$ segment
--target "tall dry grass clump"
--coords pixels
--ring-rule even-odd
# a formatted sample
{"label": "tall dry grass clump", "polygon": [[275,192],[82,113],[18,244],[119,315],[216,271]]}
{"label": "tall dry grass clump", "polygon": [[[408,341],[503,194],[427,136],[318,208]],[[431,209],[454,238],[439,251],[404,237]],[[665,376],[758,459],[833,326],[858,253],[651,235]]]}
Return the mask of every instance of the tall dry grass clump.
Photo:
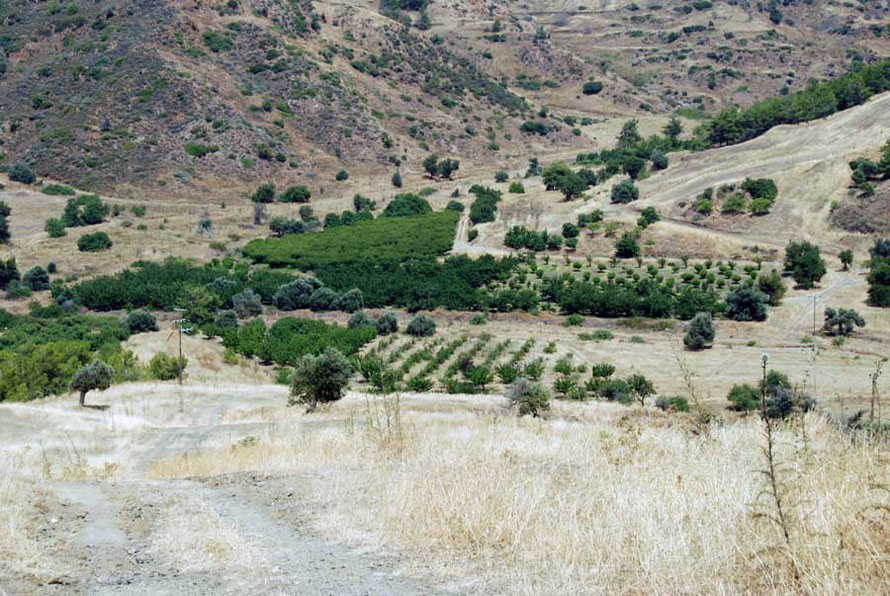
{"label": "tall dry grass clump", "polygon": [[796,496],[785,501],[790,539],[762,513],[762,422],[755,416],[727,425],[713,425],[707,434],[690,431],[681,418],[602,404],[558,405],[556,417],[544,421],[466,412],[401,412],[399,449],[392,449],[394,434],[359,426],[297,431],[249,446],[214,451],[167,463],[155,471],[164,476],[253,470],[283,473],[322,467],[330,473],[317,475],[315,496],[322,528],[340,538],[377,541],[415,555],[421,566],[478,578],[478,589],[524,594],[607,593],[887,593],[890,585],[890,527],[887,515],[887,453],[884,445],[854,440],[814,414],[777,425],[774,433],[777,455],[783,457],[782,490]]}

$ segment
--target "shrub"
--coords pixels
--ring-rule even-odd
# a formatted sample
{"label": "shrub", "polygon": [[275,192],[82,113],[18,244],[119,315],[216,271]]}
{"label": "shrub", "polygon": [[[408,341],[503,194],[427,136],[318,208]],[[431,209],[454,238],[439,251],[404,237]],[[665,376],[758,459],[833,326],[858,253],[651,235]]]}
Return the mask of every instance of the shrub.
{"label": "shrub", "polygon": [[542,384],[523,378],[518,378],[511,385],[506,394],[509,404],[517,409],[520,416],[531,415],[529,416],[537,417],[542,413],[550,409],[550,396],[548,391]]}
{"label": "shrub", "polygon": [[229,329],[237,329],[239,324],[237,313],[233,310],[230,309],[219,311],[214,321],[214,325],[222,330]]}
{"label": "shrub", "polygon": [[740,411],[750,411],[759,407],[761,400],[761,395],[758,389],[748,384],[739,384],[732,387],[728,394],[727,398],[733,405],[733,409]]}
{"label": "shrub", "polygon": [[671,398],[660,397],[656,400],[655,405],[658,408],[665,411],[688,412],[690,409],[687,398],[681,396],[669,397]]}
{"label": "shrub", "polygon": [[653,164],[653,168],[657,170],[662,170],[666,169],[669,165],[669,160],[666,154],[660,150],[656,149],[651,153],[650,158]]}
{"label": "shrub", "polygon": [[51,238],[59,238],[67,235],[65,223],[60,218],[48,218],[45,223],[44,229]]}
{"label": "shrub", "polygon": [[383,216],[388,217],[404,217],[427,214],[432,212],[432,208],[427,200],[413,193],[398,194],[387,206],[383,212]]}
{"label": "shrub", "polygon": [[611,193],[611,201],[614,203],[629,203],[638,199],[639,197],[639,192],[635,184],[630,180],[624,180],[613,186]]}
{"label": "shrub", "polygon": [[353,369],[346,357],[338,349],[328,347],[318,356],[307,355],[303,357],[296,366],[292,376],[291,393],[287,405],[293,405],[300,403],[307,405],[307,412],[314,412],[318,403],[329,403],[341,399],[353,373]]}
{"label": "shrub", "polygon": [[653,207],[650,206],[643,209],[639,218],[638,217],[637,225],[642,228],[645,228],[659,221],[660,221],[660,216],[657,210]]}
{"label": "shrub", "polygon": [[639,257],[640,252],[640,248],[638,243],[636,234],[628,231],[623,233],[621,237],[615,244],[615,257],[623,259]]}
{"label": "shrub", "polygon": [[487,187],[483,187],[479,185],[475,185],[470,188],[470,192],[476,196],[476,199],[471,206],[469,215],[471,223],[476,224],[490,222],[495,220],[497,209],[497,205],[502,196],[501,192]]}
{"label": "shrub", "polygon": [[703,312],[697,314],[692,320],[683,341],[685,346],[691,350],[700,350],[710,346],[714,340],[715,334],[715,330],[711,314],[707,312]]}
{"label": "shrub", "polygon": [[455,200],[450,200],[446,206],[445,209],[449,211],[454,211],[459,213],[463,212],[465,208],[463,203]]}
{"label": "shrub", "polygon": [[138,333],[156,331],[159,329],[156,318],[152,313],[142,310],[134,310],[127,315],[126,323],[131,333]]}
{"label": "shrub", "polygon": [[747,208],[747,201],[746,196],[742,193],[732,193],[723,203],[721,210],[723,214],[731,214],[744,213]]}
{"label": "shrub", "polygon": [[499,170],[494,174],[494,179],[496,183],[503,183],[508,181],[509,177],[508,173],[503,170]]}
{"label": "shrub", "polygon": [[269,225],[270,232],[276,237],[281,237],[288,234],[301,234],[307,232],[307,226],[303,221],[291,219],[286,219],[279,217],[275,217],[270,220]]}
{"label": "shrub", "polygon": [[154,355],[150,360],[148,366],[148,372],[152,379],[163,381],[172,380],[179,377],[180,371],[184,371],[187,366],[187,358],[183,356],[181,362],[177,357],[171,356],[165,353],[159,352]]}
{"label": "shrub", "polygon": [[28,185],[33,184],[36,180],[36,176],[32,169],[26,163],[15,163],[8,168],[7,173],[8,176],[11,181],[19,182]]}
{"label": "shrub", "polygon": [[45,269],[39,266],[35,266],[24,273],[22,277],[23,284],[33,291],[39,291],[48,290],[50,287],[50,280],[49,275]]}
{"label": "shrub", "polygon": [[767,317],[767,306],[769,299],[767,295],[753,287],[743,286],[736,289],[729,293],[726,299],[727,306],[726,315],[728,318],[739,321],[764,321]]}
{"label": "shrub", "polygon": [[601,92],[603,88],[602,82],[598,81],[588,81],[583,85],[582,90],[585,95],[595,95]]}
{"label": "shrub", "polygon": [[396,171],[392,176],[391,181],[392,185],[396,188],[402,188],[403,184],[402,178],[400,172]]}
{"label": "shrub", "polygon": [[[309,201],[311,197],[311,192],[305,185],[296,185],[288,187],[279,197],[279,201],[285,203],[305,203]],[[274,196],[274,185],[273,187],[273,198]]]}
{"label": "shrub", "polygon": [[354,288],[342,294],[338,299],[335,306],[339,310],[349,313],[354,313],[360,310],[364,305],[364,300],[362,292],[358,289]]}
{"label": "shrub", "polygon": [[431,336],[435,334],[436,328],[435,322],[430,316],[420,314],[414,316],[409,322],[406,328],[406,333],[413,336],[422,337]]}
{"label": "shrub", "polygon": [[336,173],[335,178],[336,181],[344,181],[348,180],[349,176],[348,171],[344,169],[341,169]]}
{"label": "shrub", "polygon": [[399,328],[398,320],[394,314],[390,312],[386,312],[378,318],[375,324],[379,335],[388,335],[397,332]]}
{"label": "shrub", "polygon": [[339,296],[334,290],[324,287],[320,287],[313,292],[309,299],[309,306],[312,311],[326,311],[333,310],[337,303]]}
{"label": "shrub", "polygon": [[306,276],[289,283],[282,285],[275,293],[272,299],[273,304],[280,310],[288,311],[306,308],[310,307],[310,301],[311,297],[318,288],[321,287],[321,283],[315,278]]}
{"label": "shrub", "polygon": [[54,196],[62,195],[67,196],[75,196],[76,192],[74,189],[64,185],[58,184],[48,184],[41,187],[40,191],[44,194]]}
{"label": "shrub", "polygon": [[216,53],[228,51],[232,49],[232,42],[230,34],[225,32],[211,31],[205,31],[202,35],[204,43],[212,52]]}
{"label": "shrub", "polygon": [[75,227],[93,225],[101,223],[110,211],[109,206],[102,202],[98,195],[82,195],[76,198],[69,198],[63,212],[62,220],[67,227]]}
{"label": "shrub", "polygon": [[762,273],[757,280],[758,288],[768,296],[768,303],[772,306],[777,306],[781,304],[782,299],[785,295],[786,289],[778,270],[774,269],[769,273]]}
{"label": "shrub", "polygon": [[275,202],[276,192],[274,183],[268,182],[260,185],[250,197],[253,202],[258,203],[270,203]]}
{"label": "shrub", "polygon": [[245,318],[259,316],[262,312],[262,305],[260,295],[249,288],[232,296],[232,302],[233,308],[239,318]]}
{"label": "shrub", "polygon": [[75,373],[71,381],[71,389],[79,392],[79,405],[84,407],[86,394],[92,390],[104,390],[110,387],[114,374],[114,370],[107,364],[99,360],[93,360],[91,363],[84,366]]}
{"label": "shrub", "polygon": [[518,181],[515,181],[510,184],[508,191],[513,194],[524,194],[525,192],[524,186],[522,182]]}
{"label": "shrub", "polygon": [[361,327],[374,327],[375,323],[367,314],[364,310],[360,310],[355,312],[349,317],[347,325],[348,329],[355,329]]}
{"label": "shrub", "polygon": [[187,154],[194,157],[202,158],[209,154],[217,152],[220,148],[216,145],[207,145],[196,142],[192,142],[185,145],[184,149]]}
{"label": "shrub", "polygon": [[82,235],[78,240],[78,249],[82,252],[97,252],[109,249],[113,244],[107,233],[103,232],[94,232],[96,233]]}

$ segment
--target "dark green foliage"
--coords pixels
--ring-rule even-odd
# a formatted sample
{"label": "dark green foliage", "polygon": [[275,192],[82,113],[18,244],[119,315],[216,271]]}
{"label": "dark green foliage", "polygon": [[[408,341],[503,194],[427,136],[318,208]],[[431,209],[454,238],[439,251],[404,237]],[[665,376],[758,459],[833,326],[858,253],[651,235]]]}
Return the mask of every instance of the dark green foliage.
{"label": "dark green foliage", "polygon": [[289,405],[300,403],[307,405],[307,413],[315,410],[318,403],[328,403],[341,399],[353,373],[352,367],[346,357],[337,348],[327,347],[323,352],[316,356],[309,355],[303,356],[297,364],[292,376],[291,394],[288,401]]}
{"label": "dark green foliage", "polygon": [[670,397],[671,398],[659,397],[656,401],[655,406],[664,411],[687,412],[691,409],[690,408],[688,401],[685,397],[680,396]]}
{"label": "dark green foliage", "polygon": [[309,306],[312,311],[328,311],[334,309],[338,299],[338,294],[329,288],[322,287],[315,290],[309,298]]}
{"label": "dark green foliage", "polygon": [[723,111],[715,118],[696,130],[696,135],[706,146],[719,146],[739,143],[759,136],[774,126],[781,124],[792,124],[814,120],[865,102],[872,95],[890,90],[890,59],[871,65],[859,63],[849,72],[833,80],[811,84],[807,89],[793,94],[769,99],[759,102],[743,110],[729,108]]}
{"label": "dark green foliage", "polygon": [[149,376],[153,379],[161,381],[166,381],[175,379],[179,377],[181,372],[185,370],[187,366],[187,358],[183,357],[182,360],[174,356],[163,353],[157,353],[149,360],[148,369]]}
{"label": "dark green foliage", "polygon": [[406,333],[418,337],[425,337],[435,335],[436,327],[435,321],[431,317],[422,314],[418,314],[411,319],[406,327]]}
{"label": "dark green foliage", "polygon": [[502,194],[500,191],[478,185],[473,185],[470,189],[470,193],[475,195],[476,199],[471,206],[469,214],[470,220],[474,225],[476,224],[494,221],[496,214],[498,202],[501,200]]}
{"label": "dark green foliage", "polygon": [[570,222],[565,222],[562,227],[562,236],[565,238],[575,238],[579,235],[580,231],[577,225]]}
{"label": "dark green foliage", "polygon": [[349,329],[353,329],[364,326],[369,327],[374,327],[375,323],[367,314],[364,310],[359,310],[349,317],[347,325]]}
{"label": "dark green foliage", "polygon": [[640,253],[640,249],[636,233],[629,231],[625,231],[615,245],[615,257],[623,259],[638,257]]}
{"label": "dark green foliage", "polygon": [[335,177],[335,181],[344,181],[348,180],[349,176],[348,171],[346,170],[340,170],[336,173]]}
{"label": "dark green foliage", "polygon": [[849,268],[853,263],[854,259],[854,255],[853,251],[849,249],[844,249],[839,254],[839,259],[842,264],[845,271],[849,270]]}
{"label": "dark green foliage", "polygon": [[451,179],[453,173],[459,169],[460,163],[458,160],[448,158],[440,160],[436,154],[432,154],[425,159],[422,164],[424,169],[431,178],[436,178]]}
{"label": "dark green foliage", "polygon": [[864,327],[866,323],[863,317],[855,310],[842,308],[836,309],[829,307],[824,310],[824,330],[831,335],[850,336],[856,327]]}
{"label": "dark green foliage", "polygon": [[403,184],[402,178],[400,172],[396,171],[392,176],[391,181],[392,185],[396,188],[401,188]]}
{"label": "dark green foliage", "polygon": [[232,36],[230,32],[205,31],[202,36],[205,44],[212,52],[216,53],[228,51],[232,49]]}
{"label": "dark green foliage", "polygon": [[374,201],[369,198],[359,194],[353,196],[353,206],[357,214],[358,213],[369,213],[377,207],[376,201]]}
{"label": "dark green foliage", "polygon": [[821,258],[818,246],[806,241],[791,241],[786,248],[785,254],[784,267],[786,271],[790,271],[795,281],[803,288],[811,288],[826,274],[826,267],[824,262]]}
{"label": "dark green foliage", "polygon": [[450,211],[454,211],[460,213],[464,211],[465,207],[461,202],[454,200],[450,200],[446,206],[445,209]]}
{"label": "dark green foliage", "polygon": [[657,149],[653,150],[650,156],[654,169],[658,170],[662,170],[666,169],[669,165],[669,160],[667,156],[663,151]]}
{"label": "dark green foliage", "polygon": [[[282,192],[278,200],[283,203],[305,203],[309,201],[311,197],[311,192],[305,185],[295,185],[289,187]],[[274,199],[274,185],[272,189]]]}
{"label": "dark green foliage", "polygon": [[501,170],[495,173],[494,179],[496,183],[503,183],[508,181],[509,177],[507,172],[503,170]]}
{"label": "dark green foliage", "polygon": [[785,295],[786,289],[778,270],[774,269],[769,273],[762,273],[757,280],[757,284],[759,289],[768,296],[768,302],[770,306],[777,306],[781,304],[782,299]]}
{"label": "dark green foliage", "polygon": [[11,238],[11,234],[8,222],[8,218],[11,213],[11,208],[4,202],[0,201],[0,244],[7,244]]}
{"label": "dark green foliage", "polygon": [[268,182],[260,185],[250,197],[253,202],[258,203],[271,203],[275,201],[276,191],[274,183]]}
{"label": "dark green foliage", "polygon": [[659,221],[660,221],[660,215],[654,207],[649,206],[643,209],[639,218],[638,217],[637,225],[641,228],[645,228]]}
{"label": "dark green foliage", "polygon": [[113,244],[107,233],[99,231],[94,233],[82,235],[78,240],[77,246],[79,251],[86,252],[99,252],[109,249]]}
{"label": "dark green foliage", "polygon": [[350,262],[356,259],[390,259],[423,258],[439,256],[451,249],[459,215],[452,210],[411,217],[385,217],[360,222],[348,227],[338,227],[315,234],[291,235],[279,238],[253,240],[244,247],[243,254],[248,258],[278,266],[291,265],[306,269],[339,262]]}
{"label": "dark green foliage", "polygon": [[520,127],[520,131],[527,134],[536,134],[541,136],[545,136],[551,131],[551,127],[545,123],[540,121],[525,121]]}
{"label": "dark green foliage", "polygon": [[121,357],[120,342],[129,337],[128,328],[119,318],[73,315],[56,305],[32,311],[32,315],[14,315],[0,310],[0,326],[3,330],[0,340],[0,401],[9,400],[23,401],[68,392],[74,374],[84,365],[98,357],[110,362]]}
{"label": "dark green foliage", "polygon": [[48,218],[45,223],[44,229],[51,238],[57,238],[64,237],[67,233],[65,224],[60,218]]}
{"label": "dark green foliage", "polygon": [[77,194],[75,190],[67,186],[59,184],[46,184],[39,189],[44,194],[54,196],[62,195],[65,196],[74,196]]}
{"label": "dark green foliage", "polygon": [[105,363],[99,360],[94,360],[89,364],[85,365],[74,374],[71,381],[71,389],[79,392],[79,403],[82,407],[85,402],[85,397],[88,392],[92,390],[104,390],[111,386],[113,378],[114,370]]}
{"label": "dark green foliage", "polygon": [[50,289],[50,280],[49,275],[45,269],[39,266],[35,266],[24,273],[22,277],[23,284],[33,291],[42,291]]}
{"label": "dark green foliage", "polygon": [[134,310],[127,315],[126,322],[127,326],[131,333],[135,334],[144,332],[155,331],[159,329],[156,318],[152,313],[142,310]]}
{"label": "dark green foliage", "polygon": [[711,346],[715,336],[715,330],[712,318],[711,313],[698,313],[692,320],[683,341],[685,346],[691,350],[700,350]]}
{"label": "dark green foliage", "polygon": [[378,335],[388,335],[397,332],[399,327],[398,320],[394,313],[386,312],[378,318],[375,324]]}
{"label": "dark green foliage", "polygon": [[107,204],[103,203],[98,195],[81,195],[80,197],[68,199],[63,213],[62,220],[67,227],[75,227],[93,225],[102,223],[110,210]]}
{"label": "dark green foliage", "polygon": [[214,322],[215,327],[219,329],[232,329],[237,328],[239,324],[237,314],[234,310],[230,309],[219,311]]}
{"label": "dark green foliage", "polygon": [[635,118],[624,123],[617,139],[617,148],[621,149],[625,149],[633,147],[639,144],[643,140],[638,131],[638,122]]}
{"label": "dark green foliage", "polygon": [[322,287],[321,282],[313,277],[306,276],[281,286],[276,292],[273,297],[272,301],[278,310],[289,311],[300,309],[309,308],[311,304],[311,299],[316,290]]}
{"label": "dark green foliage", "polygon": [[588,81],[583,85],[582,90],[585,95],[595,95],[601,92],[603,88],[602,82],[596,81]]}
{"label": "dark green foliage", "polygon": [[726,316],[731,319],[739,321],[764,321],[767,317],[767,307],[769,299],[767,295],[757,289],[747,286],[742,286],[729,293],[726,300],[727,305]]}
{"label": "dark green foliage", "polygon": [[432,208],[427,200],[413,193],[398,194],[387,206],[384,210],[383,216],[388,217],[404,217],[427,214],[432,212]]}
{"label": "dark green foliage", "polygon": [[361,290],[354,288],[339,296],[335,304],[335,308],[338,310],[349,313],[354,313],[360,310],[364,305],[364,299]]}
{"label": "dark green foliage", "polygon": [[185,145],[184,149],[187,154],[194,157],[202,158],[209,154],[219,151],[219,147],[216,145],[208,145],[196,142],[192,142]]}
{"label": "dark green foliage", "polygon": [[646,163],[642,158],[632,155],[625,157],[623,164],[622,163],[623,170],[631,179],[636,180],[645,169]]}
{"label": "dark green foliage", "polygon": [[733,409],[740,411],[750,411],[756,409],[760,406],[761,398],[760,390],[755,387],[748,384],[741,384],[732,386],[727,398],[733,405]]}
{"label": "dark green foliage", "polygon": [[8,177],[12,181],[30,185],[36,181],[36,176],[30,166],[24,163],[15,163],[8,168],[7,173]]}
{"label": "dark green foliage", "polygon": [[629,203],[638,199],[639,197],[639,192],[635,184],[630,180],[623,180],[615,185],[612,189],[611,194],[611,201],[614,203]]}
{"label": "dark green foliage", "polygon": [[868,289],[869,303],[874,306],[890,306],[890,241],[887,239],[876,239],[873,247],[870,251],[871,255],[871,270],[868,277],[869,288]]}
{"label": "dark green foliage", "polygon": [[0,260],[0,290],[6,290],[10,283],[15,282],[20,280],[20,274],[18,270],[15,258],[13,257],[6,260],[7,261]]}
{"label": "dark green foliage", "polygon": [[262,314],[262,305],[260,295],[248,288],[232,296],[232,306],[239,318],[245,318],[258,316]]}
{"label": "dark green foliage", "polygon": [[281,237],[287,234],[301,234],[306,232],[308,228],[306,224],[302,221],[298,220],[275,217],[270,220],[269,225],[270,232],[276,237]]}

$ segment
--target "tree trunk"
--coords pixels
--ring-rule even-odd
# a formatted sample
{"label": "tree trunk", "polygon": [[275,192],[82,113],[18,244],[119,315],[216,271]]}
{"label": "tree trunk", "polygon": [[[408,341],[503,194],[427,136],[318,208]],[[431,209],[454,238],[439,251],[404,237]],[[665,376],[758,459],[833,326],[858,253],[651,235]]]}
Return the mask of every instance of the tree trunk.
{"label": "tree trunk", "polygon": [[81,407],[85,406],[85,396],[87,392],[86,390],[82,390],[80,391],[79,404]]}
{"label": "tree trunk", "polygon": [[317,404],[317,400],[318,399],[314,398],[309,402],[309,404],[307,408],[306,413],[312,413],[316,410]]}

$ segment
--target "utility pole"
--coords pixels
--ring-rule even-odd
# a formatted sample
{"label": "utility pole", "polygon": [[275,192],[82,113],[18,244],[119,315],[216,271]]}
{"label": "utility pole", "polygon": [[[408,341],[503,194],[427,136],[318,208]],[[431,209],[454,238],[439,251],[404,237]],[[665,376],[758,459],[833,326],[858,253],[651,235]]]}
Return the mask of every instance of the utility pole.
{"label": "utility pole", "polygon": [[814,294],[813,299],[813,335],[815,336],[817,332],[816,329],[816,309],[817,295]]}
{"label": "utility pole", "polygon": [[871,392],[870,415],[870,422],[874,423],[875,413],[875,407],[878,400],[878,380],[882,372],[883,360],[878,360],[875,370],[871,376]]}

